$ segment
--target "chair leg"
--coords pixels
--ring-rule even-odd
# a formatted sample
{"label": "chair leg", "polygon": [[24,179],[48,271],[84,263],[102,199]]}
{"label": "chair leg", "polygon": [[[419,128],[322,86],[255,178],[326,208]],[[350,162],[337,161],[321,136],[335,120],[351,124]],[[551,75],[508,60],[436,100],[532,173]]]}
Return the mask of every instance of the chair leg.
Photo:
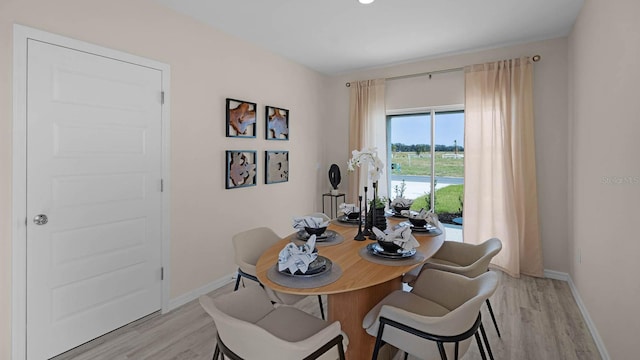
{"label": "chair leg", "polygon": [[321,295],[318,295],[318,298],[320,310],[322,319],[325,320],[325,316],[324,312],[322,299]]}
{"label": "chair leg", "polygon": [[491,305],[489,300],[487,297],[486,301],[491,317],[495,327],[499,338],[501,338],[501,336],[496,319]]}
{"label": "chair leg", "polygon": [[385,323],[381,321],[379,325],[379,327],[377,335],[373,353],[372,356],[372,360],[376,360],[377,359],[380,348],[382,345],[382,336]]}
{"label": "chair leg", "polygon": [[342,338],[338,344],[339,358],[339,360],[346,360],[346,356],[344,351],[343,342],[343,341]]}
{"label": "chair leg", "polygon": [[218,359],[220,352],[218,344],[216,344],[212,360],[218,360]]}
{"label": "chair leg", "polygon": [[454,359],[457,360],[458,360],[459,356],[459,342],[456,341],[455,344],[454,355]]}
{"label": "chair leg", "polygon": [[235,284],[234,291],[237,291],[238,290],[241,279],[241,277],[242,277],[240,272],[238,270],[237,275],[237,276]]}
{"label": "chair leg", "polygon": [[490,345],[488,341],[488,339],[483,325],[481,322],[480,327],[480,329],[482,337],[484,341],[485,346],[489,355],[489,357],[491,360],[495,360],[494,359]]}
{"label": "chair leg", "polygon": [[480,337],[477,331],[474,334],[482,360],[487,360],[486,357],[482,343],[480,339]]}
{"label": "chair leg", "polygon": [[405,350],[404,356],[404,360],[408,360],[408,354]]}
{"label": "chair leg", "polygon": [[441,358],[441,360],[447,360],[447,356],[442,342],[438,341],[437,344]]}

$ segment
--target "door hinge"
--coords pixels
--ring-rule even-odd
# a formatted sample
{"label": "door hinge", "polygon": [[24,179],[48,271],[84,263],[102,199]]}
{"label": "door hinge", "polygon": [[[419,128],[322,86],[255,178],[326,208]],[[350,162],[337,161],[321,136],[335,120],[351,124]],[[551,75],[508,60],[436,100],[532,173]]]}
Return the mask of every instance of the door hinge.
{"label": "door hinge", "polygon": [[163,192],[164,190],[164,182],[162,178],[160,181],[160,191]]}
{"label": "door hinge", "polygon": [[163,91],[161,91],[161,104],[163,105],[165,102],[165,92]]}
{"label": "door hinge", "polygon": [[164,280],[164,269],[165,268],[161,267],[161,280]]}

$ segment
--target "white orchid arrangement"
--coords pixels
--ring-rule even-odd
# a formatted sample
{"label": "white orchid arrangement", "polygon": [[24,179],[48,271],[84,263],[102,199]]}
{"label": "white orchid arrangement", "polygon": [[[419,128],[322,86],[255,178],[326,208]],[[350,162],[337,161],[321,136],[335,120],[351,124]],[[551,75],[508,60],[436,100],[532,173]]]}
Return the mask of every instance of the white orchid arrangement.
{"label": "white orchid arrangement", "polygon": [[373,147],[374,148],[362,149],[361,151],[355,150],[352,151],[352,158],[348,162],[348,171],[355,171],[355,166],[359,167],[366,166],[368,171],[369,177],[373,182],[377,182],[382,174],[384,167],[384,163],[380,159],[377,154],[377,148]]}

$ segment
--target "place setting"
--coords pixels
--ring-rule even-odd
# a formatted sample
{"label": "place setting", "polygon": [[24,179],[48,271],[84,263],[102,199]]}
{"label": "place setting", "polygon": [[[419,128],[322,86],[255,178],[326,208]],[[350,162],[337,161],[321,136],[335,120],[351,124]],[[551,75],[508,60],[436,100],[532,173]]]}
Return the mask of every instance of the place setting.
{"label": "place setting", "polygon": [[297,217],[293,219],[293,227],[296,231],[292,237],[300,241],[309,241],[310,237],[315,235],[315,241],[317,246],[326,246],[335,245],[343,242],[344,240],[343,236],[332,230],[328,230],[327,228],[330,222],[318,217],[307,216],[303,217]]}
{"label": "place setting", "polygon": [[353,204],[343,203],[339,205],[339,209],[342,214],[337,217],[333,223],[343,226],[357,227],[361,221],[361,210],[357,205]]}
{"label": "place setting", "polygon": [[303,245],[298,245],[293,242],[288,243],[279,253],[278,262],[267,271],[267,277],[273,282],[283,286],[295,288],[314,288],[330,284],[334,282],[341,276],[342,272],[341,268],[326,257],[319,255],[316,247],[317,241],[317,236],[313,233]]}
{"label": "place setting", "polygon": [[413,200],[399,197],[393,200],[389,205],[389,208],[386,213],[390,216],[398,218],[407,218],[406,213],[402,213],[408,211],[413,203]]}
{"label": "place setting", "polygon": [[377,242],[368,244],[359,251],[359,255],[366,260],[383,265],[402,266],[418,264],[424,262],[427,258],[416,249],[421,245],[412,234],[411,229],[407,226],[400,226],[393,229],[388,229],[383,231],[373,226],[372,230],[377,237]]}
{"label": "place setting", "polygon": [[409,227],[414,234],[418,235],[437,236],[442,234],[442,230],[437,226],[438,222],[437,214],[432,211],[426,211],[423,207],[419,212],[408,210],[403,211],[403,215],[409,220],[398,224],[398,226]]}

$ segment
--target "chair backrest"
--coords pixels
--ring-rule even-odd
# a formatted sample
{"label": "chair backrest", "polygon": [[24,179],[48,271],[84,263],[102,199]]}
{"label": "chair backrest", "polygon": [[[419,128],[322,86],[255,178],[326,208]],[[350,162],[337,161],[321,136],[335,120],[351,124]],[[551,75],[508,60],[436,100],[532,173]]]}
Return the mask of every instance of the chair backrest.
{"label": "chair backrest", "polygon": [[498,284],[498,275],[492,272],[487,272],[475,278],[469,278],[465,276],[449,272],[433,269],[426,269],[420,274],[413,287],[412,292],[419,296],[430,300],[450,310],[450,312],[432,324],[438,328],[438,335],[455,335],[463,333],[473,325],[479,313],[482,303],[494,293]]}
{"label": "chair backrest", "polygon": [[[277,337],[264,328],[256,324],[268,317],[273,317],[277,313],[263,289],[259,286],[248,286],[237,291],[212,298],[208,296],[201,296],[199,300],[201,305],[213,319],[219,336],[225,346],[243,359],[279,360],[284,359],[301,359],[324,344],[325,342],[312,338],[307,339],[296,342],[289,342]],[[322,339],[332,338],[340,334],[340,322],[333,322],[320,331],[325,335]],[[288,318],[284,317],[277,322],[286,324]],[[306,325],[297,323],[292,325],[292,331],[296,331],[294,326],[304,326]],[[291,307],[284,307],[297,311],[301,311]]]}
{"label": "chair backrest", "polygon": [[493,257],[499,253],[502,248],[502,244],[500,240],[496,238],[491,238],[476,246],[475,252],[476,254],[476,259],[472,265],[472,270],[466,275],[470,277],[475,277],[480,275],[486,272],[491,261]]}
{"label": "chair backrest", "polygon": [[268,332],[254,324],[259,320],[274,310],[262,287],[257,286],[250,286],[228,294],[224,294],[214,299],[203,295],[199,299],[201,305],[213,319],[220,338],[226,346],[243,359],[265,358],[263,354],[273,352],[273,344],[277,343],[278,339]]}
{"label": "chair backrest", "polygon": [[482,274],[487,271],[490,261],[502,248],[502,244],[500,240],[496,238],[492,238],[478,245],[467,243],[462,243],[454,241],[445,241],[443,245],[433,257],[435,260],[439,259],[458,264],[454,266],[434,264],[431,267],[440,269],[449,271],[464,275],[472,278]]}
{"label": "chair backrest", "polygon": [[255,276],[255,266],[262,253],[281,239],[274,231],[266,227],[259,227],[236,234],[232,238],[234,249],[235,262],[242,270]]}
{"label": "chair backrest", "polygon": [[451,319],[452,323],[459,323],[462,329],[471,327],[479,313],[481,305],[493,294],[497,288],[498,282],[498,275],[493,272],[485,272],[485,273],[475,278],[471,279],[470,286],[474,290],[474,296],[470,298],[444,317],[447,320]]}

